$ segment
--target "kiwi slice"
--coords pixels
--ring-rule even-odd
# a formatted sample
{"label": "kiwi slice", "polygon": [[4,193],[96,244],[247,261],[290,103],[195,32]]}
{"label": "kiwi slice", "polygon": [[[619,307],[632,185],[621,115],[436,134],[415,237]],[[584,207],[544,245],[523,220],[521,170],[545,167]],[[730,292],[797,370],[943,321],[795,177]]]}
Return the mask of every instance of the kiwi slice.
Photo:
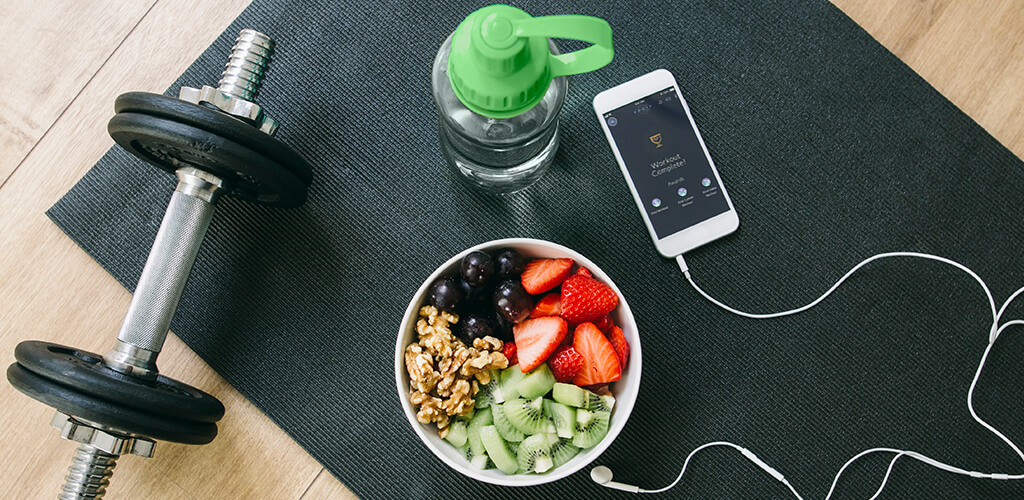
{"label": "kiwi slice", "polygon": [[588,391],[572,384],[556,382],[553,386],[552,392],[552,396],[555,401],[568,406],[579,408],[586,408],[588,400]]}
{"label": "kiwi slice", "polygon": [[480,428],[479,433],[481,441],[489,457],[498,468],[507,474],[514,474],[518,468],[518,461],[517,456],[512,453],[505,442],[501,437],[494,425],[487,425]]}
{"label": "kiwi slice", "polygon": [[545,416],[543,410],[543,397],[538,397],[532,400],[518,398],[506,401],[503,405],[503,409],[510,422],[521,431],[527,435],[531,435],[546,432],[555,432],[554,426]]}
{"label": "kiwi slice", "polygon": [[551,421],[558,436],[562,438],[570,438],[574,437],[574,428],[576,417],[576,410],[573,408],[552,400],[543,399],[543,409],[545,414]]}
{"label": "kiwi slice", "polygon": [[467,442],[474,455],[484,455],[486,452],[479,436],[479,430],[482,426],[493,425],[492,408],[486,408],[477,411],[467,427]]}
{"label": "kiwi slice", "polygon": [[500,403],[504,402],[500,385],[500,371],[493,368],[490,372],[490,382],[485,385],[481,385],[479,391],[475,397],[475,408],[480,409],[489,407],[495,403]]}
{"label": "kiwi slice", "polygon": [[580,449],[572,443],[572,439],[559,439],[555,436],[551,445],[551,456],[553,463],[553,467],[559,467],[567,462],[571,459],[578,453]]}
{"label": "kiwi slice", "polygon": [[556,401],[565,405],[595,411],[610,411],[614,405],[615,398],[609,394],[600,396],[592,392],[572,384],[560,383],[555,383],[552,389],[552,398]]}
{"label": "kiwi slice", "polygon": [[527,436],[509,421],[502,404],[494,404],[491,408],[493,419],[493,424],[497,429],[499,433],[505,441],[516,442],[522,441]]}
{"label": "kiwi slice", "polygon": [[530,399],[544,395],[551,391],[552,387],[556,381],[550,369],[546,363],[543,363],[528,373],[516,384],[515,389],[522,398]]}
{"label": "kiwi slice", "polygon": [[615,402],[615,398],[609,394],[610,395],[604,395],[598,396],[591,393],[591,396],[588,401],[587,409],[591,411],[603,411],[610,412],[614,406]]}
{"label": "kiwi slice", "polygon": [[550,450],[551,435],[543,433],[529,436],[519,445],[517,456],[518,464],[518,469],[521,471],[542,473],[550,470],[553,466]]}
{"label": "kiwi slice", "polygon": [[449,426],[448,433],[444,439],[453,445],[454,447],[459,448],[465,445],[468,439],[467,426],[466,422],[460,419],[455,419]]}
{"label": "kiwi slice", "polygon": [[493,465],[486,454],[475,454],[470,446],[468,444],[457,449],[461,453],[472,466],[478,469],[484,470],[492,467]]}
{"label": "kiwi slice", "polygon": [[610,412],[601,411],[595,412],[578,408],[576,412],[576,423],[574,431],[573,445],[582,448],[591,448],[603,439],[608,430],[610,417]]}
{"label": "kiwi slice", "polygon": [[518,364],[507,368],[501,371],[501,384],[500,389],[505,402],[506,401],[520,397],[516,389],[517,384],[526,376],[521,370]]}

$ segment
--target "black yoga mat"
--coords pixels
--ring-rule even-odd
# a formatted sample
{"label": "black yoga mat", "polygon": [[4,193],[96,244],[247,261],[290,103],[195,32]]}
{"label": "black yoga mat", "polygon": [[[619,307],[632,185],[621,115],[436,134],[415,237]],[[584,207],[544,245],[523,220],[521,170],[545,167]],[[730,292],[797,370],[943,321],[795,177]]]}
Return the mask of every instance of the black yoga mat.
{"label": "black yoga mat", "polygon": [[[515,2],[533,15],[580,13],[609,19],[615,33],[615,60],[599,72],[573,77],[562,117],[562,142],[552,169],[540,182],[521,194],[497,197],[468,190],[445,168],[438,145],[428,72],[437,49],[462,18],[483,3],[388,1],[371,4],[256,0],[171,88],[215,82],[237,31],[248,26],[271,34],[279,44],[259,100],[282,125],[278,136],[310,160],[316,174],[307,205],[293,210],[268,209],[228,199],[221,202],[172,326],[182,339],[358,495],[366,498],[625,497],[592,484],[586,470],[545,487],[510,490],[472,481],[448,469],[419,442],[400,410],[392,373],[395,334],[410,295],[437,265],[466,246],[501,237],[535,237],[562,243],[590,257],[613,277],[635,310],[645,352],[641,394],[627,427],[596,463],[610,465],[618,480],[651,489],[671,483],[690,450],[707,441],[730,440],[744,445],[781,471],[806,498],[822,498],[845,460],[870,446],[905,447],[974,471],[1019,473],[1023,467],[1010,449],[971,420],[965,402],[970,381],[986,343],[991,316],[981,288],[963,272],[934,262],[904,259],[873,263],[815,309],[794,317],[765,321],[743,319],[718,310],[689,288],[674,262],[657,256],[589,105],[596,92],[662,66],[676,75],[740,214],[739,232],[693,252],[687,257],[696,280],[717,298],[742,309],[771,312],[809,303],[862,258],[888,250],[938,253],[968,265],[986,279],[1000,304],[1024,279],[1021,255],[1024,171],[1021,162],[830,3],[810,0],[726,2]],[[60,227],[129,289],[134,287],[175,181],[115,147],[48,214]],[[702,451],[672,495],[699,498],[786,498],[788,490],[729,449]],[[1011,438],[1024,443],[1020,330],[1009,330],[995,347],[975,396],[977,411]],[[884,498],[1021,497],[1024,485],[954,476],[905,458],[897,463]],[[836,498],[866,498],[877,488],[892,455],[872,455],[853,464],[838,486]],[[1005,318],[1021,317],[1020,303]]]}

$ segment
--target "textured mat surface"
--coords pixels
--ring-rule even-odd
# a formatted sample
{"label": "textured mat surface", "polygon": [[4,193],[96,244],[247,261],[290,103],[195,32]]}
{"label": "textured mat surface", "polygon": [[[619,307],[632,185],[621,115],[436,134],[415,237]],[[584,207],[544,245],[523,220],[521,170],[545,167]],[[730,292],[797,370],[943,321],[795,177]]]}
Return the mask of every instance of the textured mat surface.
{"label": "textured mat surface", "polygon": [[[592,484],[585,471],[551,485],[511,491],[474,482],[447,469],[415,438],[398,405],[391,367],[396,330],[410,295],[437,265],[466,246],[499,237],[544,238],[576,248],[609,272],[634,306],[645,353],[641,395],[626,429],[597,462],[612,467],[617,480],[653,489],[673,481],[688,451],[709,440],[731,440],[745,445],[785,474],[804,496],[822,498],[841,464],[863,449],[876,446],[906,447],[966,468],[990,472],[1021,471],[1011,451],[969,419],[965,395],[986,341],[990,319],[983,293],[970,277],[941,263],[907,260],[874,263],[817,308],[796,317],[758,322],[720,312],[687,287],[674,262],[657,256],[589,105],[596,92],[661,66],[675,73],[741,216],[740,231],[688,256],[695,279],[713,295],[737,307],[759,312],[806,304],[862,258],[887,250],[937,252],[980,272],[1000,302],[1024,282],[1020,243],[1024,238],[1021,162],[829,3],[818,1],[563,3],[516,2],[532,14],[584,13],[609,19],[615,31],[616,58],[605,70],[573,78],[562,118],[564,137],[554,166],[539,185],[502,199],[466,190],[443,166],[429,86],[430,63],[445,36],[479,3],[384,1],[371,9],[353,3],[257,0],[171,88],[215,82],[238,29],[250,26],[273,35],[279,44],[259,100],[283,124],[278,135],[314,164],[315,178],[307,205],[293,210],[266,209],[227,199],[220,204],[172,326],[181,338],[361,497],[578,497],[614,494]],[[171,177],[114,148],[48,213],[54,221],[130,290],[134,287],[174,184]],[[731,450],[703,451],[673,494],[704,498],[788,497],[786,490]],[[1024,389],[1019,331],[1010,330],[994,349],[975,398],[978,412],[1019,442],[1024,440],[1020,395]],[[965,479],[907,460],[898,462],[884,497],[1020,497],[1022,485]],[[859,460],[839,484],[837,498],[865,498],[877,488],[891,455]],[[1020,317],[1020,303],[1005,316]]]}

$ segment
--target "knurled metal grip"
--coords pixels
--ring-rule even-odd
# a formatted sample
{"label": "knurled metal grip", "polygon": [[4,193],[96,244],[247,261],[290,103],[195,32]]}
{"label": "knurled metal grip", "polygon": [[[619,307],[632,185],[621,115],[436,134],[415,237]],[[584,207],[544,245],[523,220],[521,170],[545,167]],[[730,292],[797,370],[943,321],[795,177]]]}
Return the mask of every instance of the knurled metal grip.
{"label": "knurled metal grip", "polygon": [[148,377],[157,375],[155,360],[163,345],[180,298],[215,209],[214,203],[224,187],[221,179],[202,171],[190,167],[177,170],[179,182],[172,196],[118,335],[118,345],[104,356],[104,363],[132,375]]}

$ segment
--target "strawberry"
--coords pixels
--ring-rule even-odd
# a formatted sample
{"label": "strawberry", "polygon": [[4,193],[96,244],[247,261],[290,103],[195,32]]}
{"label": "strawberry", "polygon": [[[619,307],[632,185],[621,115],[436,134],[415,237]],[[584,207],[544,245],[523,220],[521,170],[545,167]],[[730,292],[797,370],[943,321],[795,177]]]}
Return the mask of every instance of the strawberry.
{"label": "strawberry", "polygon": [[511,366],[518,364],[517,350],[515,342],[509,341],[504,344],[503,351],[504,356],[508,359],[508,365]]}
{"label": "strawberry", "polygon": [[561,294],[562,317],[567,321],[573,323],[580,323],[598,320],[613,310],[618,305],[618,298],[614,291],[606,284],[596,279],[582,275],[577,274],[566,279],[562,285]]}
{"label": "strawberry", "polygon": [[571,346],[561,346],[554,351],[548,360],[548,364],[556,380],[562,383],[570,383],[573,379],[583,367],[583,357]]}
{"label": "strawberry", "polygon": [[619,359],[620,365],[623,369],[625,368],[629,357],[630,349],[621,329],[617,326],[613,326],[608,334],[608,338]]}
{"label": "strawberry", "polygon": [[608,335],[611,329],[611,328],[615,327],[614,321],[609,313],[594,323],[605,335]]}
{"label": "strawberry", "polygon": [[573,260],[568,258],[560,258],[558,259],[536,259],[529,262],[526,266],[521,276],[523,288],[530,294],[539,294],[555,288],[564,281],[569,274],[573,264]]}
{"label": "strawberry", "polygon": [[560,344],[560,346],[571,346],[574,340],[574,336],[572,332],[575,330],[575,325],[568,325],[568,332],[563,339]]}
{"label": "strawberry", "polygon": [[567,332],[567,323],[557,315],[537,318],[528,319],[518,324],[513,327],[514,340],[516,347],[518,359],[521,371],[525,373],[537,367],[546,360],[559,344]]}
{"label": "strawberry", "polygon": [[586,386],[611,382],[621,379],[621,368],[618,357],[611,343],[593,323],[582,323],[574,333],[573,347],[584,359],[583,367],[573,379],[573,383],[579,386]]}
{"label": "strawberry", "polygon": [[545,296],[539,301],[531,313],[530,317],[555,316],[559,315],[561,312],[560,294],[553,293]]}
{"label": "strawberry", "polygon": [[584,267],[579,267],[581,268],[578,268],[575,274],[583,275],[584,276],[589,277],[593,277],[593,276],[590,270]]}

